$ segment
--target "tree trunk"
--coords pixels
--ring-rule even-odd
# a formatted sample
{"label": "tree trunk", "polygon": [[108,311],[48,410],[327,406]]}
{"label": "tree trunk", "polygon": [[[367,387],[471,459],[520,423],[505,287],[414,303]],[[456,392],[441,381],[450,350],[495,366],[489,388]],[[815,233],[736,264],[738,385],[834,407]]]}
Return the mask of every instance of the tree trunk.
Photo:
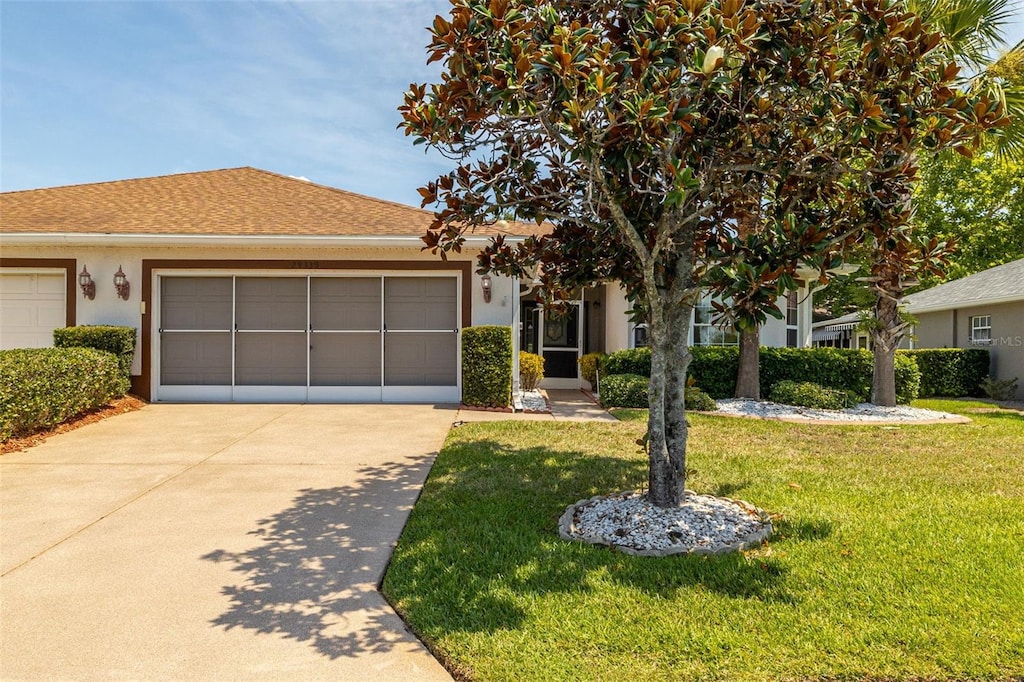
{"label": "tree trunk", "polygon": [[689,321],[693,306],[692,302],[663,306],[659,315],[652,310],[650,329],[652,359],[651,380],[649,397],[648,446],[649,465],[648,498],[653,505],[665,508],[678,507],[685,492],[687,427],[685,411],[685,395],[686,373],[691,357],[686,341],[689,333]]}
{"label": "tree trunk", "polygon": [[873,404],[881,406],[896,406],[895,369],[895,352],[901,340],[903,330],[906,326],[900,315],[898,302],[895,297],[877,292],[875,307],[875,325],[871,333],[873,348],[873,371],[871,400]]}
{"label": "tree trunk", "polygon": [[896,406],[895,373],[894,369],[895,347],[883,349],[881,344],[876,343],[874,348],[873,365],[872,404],[883,406]]}
{"label": "tree trunk", "polygon": [[752,330],[739,330],[739,362],[735,394],[735,398],[746,398],[756,400],[761,400],[759,373],[759,327],[755,326]]}

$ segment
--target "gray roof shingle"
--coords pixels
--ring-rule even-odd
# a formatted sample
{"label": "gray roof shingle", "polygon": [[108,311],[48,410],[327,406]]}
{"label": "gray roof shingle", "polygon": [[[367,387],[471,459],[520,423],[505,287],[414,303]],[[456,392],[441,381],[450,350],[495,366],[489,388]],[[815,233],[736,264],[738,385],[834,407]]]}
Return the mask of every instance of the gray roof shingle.
{"label": "gray roof shingle", "polygon": [[905,302],[908,311],[912,313],[957,308],[966,306],[1018,300],[1024,300],[1024,257],[960,279],[942,284],[906,297]]}

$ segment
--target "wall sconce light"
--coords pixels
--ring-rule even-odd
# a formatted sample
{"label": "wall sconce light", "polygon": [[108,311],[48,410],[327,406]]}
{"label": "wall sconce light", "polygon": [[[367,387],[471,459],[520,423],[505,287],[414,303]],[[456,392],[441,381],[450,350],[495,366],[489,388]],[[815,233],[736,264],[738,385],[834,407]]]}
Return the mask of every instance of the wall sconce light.
{"label": "wall sconce light", "polygon": [[83,269],[77,278],[84,298],[91,300],[95,299],[96,286],[85,266],[83,264]]}
{"label": "wall sconce light", "polygon": [[492,278],[488,275],[483,275],[481,279],[481,284],[484,301],[486,303],[490,303],[492,295]]}
{"label": "wall sconce light", "polygon": [[125,274],[119,264],[119,269],[115,274],[113,280],[115,289],[119,298],[126,301],[129,299],[130,291],[130,285]]}

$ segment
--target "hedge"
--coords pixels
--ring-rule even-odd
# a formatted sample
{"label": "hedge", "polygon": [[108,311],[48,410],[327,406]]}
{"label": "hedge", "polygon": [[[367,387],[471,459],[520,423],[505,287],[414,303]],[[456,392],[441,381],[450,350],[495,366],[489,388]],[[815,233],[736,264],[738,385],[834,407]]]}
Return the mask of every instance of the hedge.
{"label": "hedge", "polygon": [[511,328],[506,326],[486,325],[466,328],[462,332],[462,370],[463,378],[462,401],[465,405],[484,407],[506,407],[510,405],[512,380],[512,345]]}
{"label": "hedge", "polygon": [[649,377],[637,374],[621,374],[607,375],[601,374],[600,400],[605,407],[647,408],[649,404],[648,393],[650,381]]}
{"label": "hedge", "polygon": [[915,359],[921,374],[920,396],[925,397],[959,397],[984,395],[981,386],[984,379],[989,373],[990,354],[988,349],[974,348],[970,349],[950,348],[934,349],[902,350],[897,352],[897,356],[907,356]]}
{"label": "hedge", "polygon": [[136,344],[136,328],[120,326],[85,325],[55,329],[53,333],[54,346],[60,348],[83,347],[91,348],[108,352],[117,356],[124,376],[129,378]]}
{"label": "hedge", "polygon": [[[647,408],[649,404],[648,394],[650,379],[645,376],[632,374],[602,376],[600,397],[602,405],[609,407]],[[717,411],[717,406],[712,398],[705,392],[694,386],[687,386],[685,390],[685,406],[686,410],[705,411]]]}
{"label": "hedge", "polygon": [[129,381],[122,371],[117,358],[110,353],[89,348],[37,348],[0,351],[0,441],[55,426],[82,412],[102,406],[114,398],[124,395],[129,387]]}
{"label": "hedge", "polygon": [[[872,380],[873,363],[870,351],[827,348],[783,348],[761,347],[760,352],[760,384],[766,389],[784,380],[816,383],[824,387],[853,392],[861,402],[869,399]],[[739,354],[738,347],[695,346],[690,348],[692,358],[688,372],[698,386],[715,399],[734,398]],[[620,373],[650,375],[650,348],[642,348],[615,352],[605,357],[601,364],[602,376]],[[897,359],[896,367],[897,399],[907,403],[917,397],[916,388],[919,378],[904,360]]]}

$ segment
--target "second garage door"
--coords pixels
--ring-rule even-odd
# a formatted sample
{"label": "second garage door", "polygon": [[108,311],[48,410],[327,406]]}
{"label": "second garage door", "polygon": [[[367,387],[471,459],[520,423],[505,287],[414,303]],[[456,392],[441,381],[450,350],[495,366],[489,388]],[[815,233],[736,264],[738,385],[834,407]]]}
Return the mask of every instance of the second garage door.
{"label": "second garage door", "polygon": [[238,276],[160,276],[159,379],[156,394],[157,400],[274,401],[458,401],[458,277],[449,276]]}
{"label": "second garage door", "polygon": [[0,349],[45,347],[53,345],[53,330],[66,326],[66,306],[65,277],[64,273],[20,272],[15,270],[0,273]]}

